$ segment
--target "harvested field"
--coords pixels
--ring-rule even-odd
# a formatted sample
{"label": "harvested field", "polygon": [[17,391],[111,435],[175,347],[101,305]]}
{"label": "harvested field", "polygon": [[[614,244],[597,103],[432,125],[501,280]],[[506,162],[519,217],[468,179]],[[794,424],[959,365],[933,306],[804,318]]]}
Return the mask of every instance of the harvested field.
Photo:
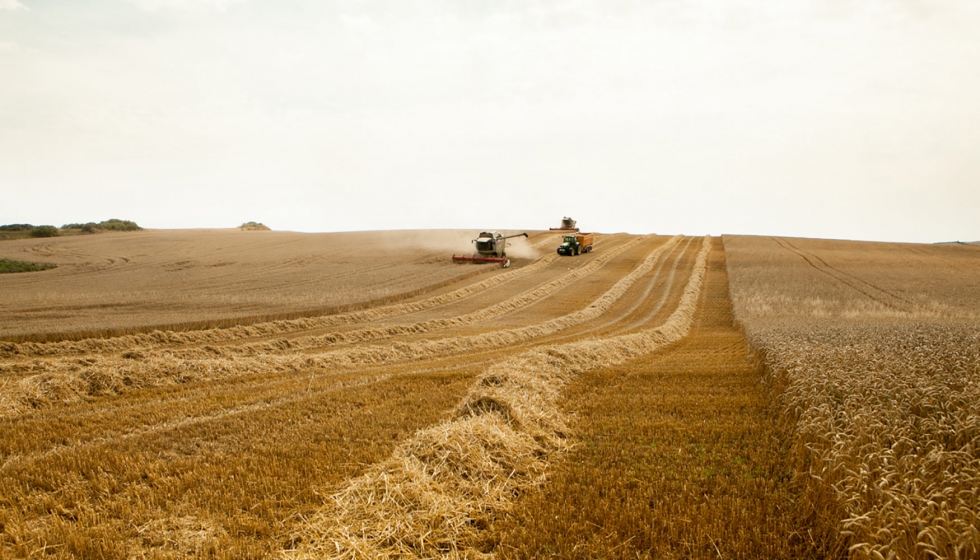
{"label": "harvested field", "polygon": [[[486,270],[455,266],[444,257],[448,251],[471,252],[470,232],[448,230],[322,234],[232,230],[156,230],[58,238],[11,240],[0,243],[0,258],[23,261],[44,261],[58,266],[41,274],[2,276],[0,282],[4,297],[0,304],[0,336],[4,339],[45,340],[143,332],[155,326],[166,330],[242,324],[244,316],[260,320],[322,315],[348,306],[367,307],[422,293]],[[522,239],[514,256],[534,257],[536,252]]]}
{"label": "harvested field", "polygon": [[[0,243],[0,257],[21,260],[34,251],[60,266],[30,275],[38,285],[2,279],[0,370],[0,557],[108,558],[429,557],[768,557],[871,556],[888,548],[856,535],[899,531],[896,520],[917,508],[958,540],[927,532],[933,551],[970,551],[969,485],[975,488],[975,399],[976,307],[971,246],[914,246],[913,263],[948,271],[941,281],[915,271],[893,278],[907,247],[843,247],[799,241],[597,234],[595,252],[575,257],[556,256],[557,234],[538,233],[512,252],[512,268],[451,264],[449,255],[470,250],[471,232],[396,232],[317,235],[238,231],[142,232]],[[861,493],[871,480],[861,467],[887,474],[887,493]],[[872,461],[855,465],[884,441],[907,442]],[[941,357],[924,367],[921,347]],[[195,265],[171,273],[167,268],[184,259]],[[870,369],[886,377],[851,374]]]}
{"label": "harvested field", "polygon": [[[549,249],[555,238],[546,234],[531,239],[544,255],[506,268],[455,265],[449,270],[480,273],[405,299],[326,315],[271,322],[202,330],[139,332],[118,337],[48,342],[12,342],[2,345],[0,440],[0,518],[3,555],[18,557],[45,550],[64,557],[174,557],[178,556],[263,557],[294,546],[294,538],[324,505],[324,498],[387,457],[415,434],[450,417],[484,371],[509,353],[597,336],[615,326],[628,326],[640,312],[630,293],[649,293],[668,256],[671,271],[684,256],[675,290],[683,290],[696,250],[690,240],[622,235],[599,236],[594,254],[560,259]],[[372,265],[348,266],[344,273],[356,278]],[[367,274],[402,276],[402,269],[391,267]],[[357,303],[364,292],[353,292],[337,304]]]}

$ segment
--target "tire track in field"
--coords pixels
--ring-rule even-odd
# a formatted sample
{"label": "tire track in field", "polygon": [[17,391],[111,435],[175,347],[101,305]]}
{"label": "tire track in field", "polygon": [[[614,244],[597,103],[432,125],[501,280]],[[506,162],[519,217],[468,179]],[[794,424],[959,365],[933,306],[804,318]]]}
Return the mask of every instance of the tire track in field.
{"label": "tire track in field", "polygon": [[[680,255],[674,261],[669,274],[664,291],[660,299],[641,316],[635,320],[635,324],[642,326],[652,321],[657,314],[663,309],[670,297],[678,268],[684,256]],[[620,334],[628,330],[628,327],[623,327],[614,331],[614,334]]]}
{"label": "tire track in field", "polygon": [[[843,274],[835,274],[829,270],[817,265],[814,261],[816,260],[815,256],[798,249],[787,241],[783,239],[771,237],[782,248],[800,257],[811,267],[815,270],[828,276],[837,282],[846,286],[877,303],[903,313],[909,313],[909,310],[877,297],[848,280]],[[877,289],[888,295],[892,295],[883,290]],[[833,268],[828,266],[832,271],[840,272]]]}
{"label": "tire track in field", "polygon": [[[606,337],[630,332],[646,327],[649,322],[653,320],[671,298],[675,297],[674,288],[674,281],[677,270],[686,259],[686,253],[696,238],[685,238],[683,250],[672,260],[671,271],[666,282],[660,286],[655,285],[661,272],[666,266],[669,259],[679,247],[675,246],[658,264],[655,273],[648,282],[647,288],[642,297],[626,310],[617,312],[615,317],[612,317],[600,324],[583,328],[569,330],[539,345],[560,344],[591,336]],[[644,310],[639,318],[629,316],[646,303],[654,288],[658,288],[662,291],[656,304]]]}
{"label": "tire track in field", "polygon": [[[75,371],[40,374],[21,379],[0,397],[0,416],[15,416],[59,402],[74,402],[92,396],[117,394],[125,391],[155,386],[268,373],[282,374],[309,371],[347,370],[370,365],[417,361],[447,355],[513,346],[572,327],[599,316],[621,297],[629,286],[653,267],[664,251],[680,241],[679,235],[653,250],[639,266],[586,308],[558,318],[534,325],[497,331],[492,333],[399,343],[383,346],[365,346],[303,356],[266,355],[258,357],[218,356],[214,358],[189,360],[160,356],[138,361],[87,358],[85,365],[74,365]],[[604,263],[598,257],[583,267],[599,268]],[[640,243],[642,237],[629,243]]]}
{"label": "tire track in field", "polygon": [[459,406],[457,418],[421,431],[398,446],[390,458],[376,465],[333,495],[324,510],[303,525],[292,541],[301,545],[299,549],[282,551],[286,558],[357,558],[454,556],[463,557],[479,554],[480,533],[490,528],[495,510],[504,509],[524,489],[543,482],[548,469],[548,455],[568,449],[566,418],[559,405],[562,389],[571,377],[588,370],[619,364],[683,338],[691,328],[706,270],[711,237],[706,237],[677,308],[662,325],[630,334],[571,342],[527,351],[490,367]]}
{"label": "tire track in field", "polygon": [[[615,325],[617,327],[604,334],[618,334],[641,326],[653,318],[663,307],[671,295],[677,268],[683,259],[694,238],[687,238],[682,249],[679,243],[659,264],[645,291],[629,309],[622,313],[621,317],[604,323],[588,330],[587,333],[604,330]],[[656,304],[643,311],[640,318],[629,319],[642,305],[649,304],[648,300],[654,288],[662,288],[662,295]],[[657,286],[657,282],[664,267],[678,249],[681,251],[673,258],[671,269],[666,282],[661,286]]]}
{"label": "tire track in field", "polygon": [[208,414],[188,416],[128,431],[68,445],[60,445],[44,451],[27,455],[9,455],[0,467],[0,473],[27,463],[51,459],[52,457],[69,454],[113,443],[149,436],[238,416],[302,401],[324,393],[364,386],[381,382],[393,378],[392,374],[381,374],[372,376],[334,383],[324,388],[310,389],[295,391],[288,395],[272,399],[263,398],[258,401],[219,410]]}
{"label": "tire track in field", "polygon": [[[635,302],[624,311],[617,311],[615,316],[610,316],[600,324],[591,326],[587,323],[576,329],[570,329],[561,333],[538,345],[559,344],[579,339],[598,332],[603,336],[632,330],[649,320],[660,310],[672,294],[673,284],[673,274],[664,286],[656,286],[661,271],[675,251],[684,243],[684,247],[679,255],[673,260],[672,271],[676,271],[684,256],[690,244],[694,238],[687,238],[673,246],[668,253],[659,260],[653,275],[647,282],[647,286],[642,296],[635,298]],[[632,320],[628,317],[646,302],[654,288],[661,288],[663,292],[658,305],[645,317],[644,321]],[[609,326],[620,325],[618,329],[604,332]],[[633,324],[623,325],[626,321]]]}
{"label": "tire track in field", "polygon": [[788,245],[801,253],[806,253],[825,267],[834,273],[854,280],[872,289],[882,293],[889,297],[902,302],[908,305],[915,305],[911,301],[882,288],[855,275],[841,270],[833,266],[812,251],[808,251],[801,249],[794,245],[788,240],[784,238],[783,241]]}

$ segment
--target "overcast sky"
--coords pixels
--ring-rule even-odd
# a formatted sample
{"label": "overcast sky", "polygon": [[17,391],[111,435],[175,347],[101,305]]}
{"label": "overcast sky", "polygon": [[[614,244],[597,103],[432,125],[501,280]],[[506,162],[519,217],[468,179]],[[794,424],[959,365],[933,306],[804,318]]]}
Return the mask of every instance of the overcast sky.
{"label": "overcast sky", "polygon": [[736,233],[922,242],[980,239],[980,3],[975,0],[605,0],[599,1],[413,0],[0,0],[0,223],[55,224],[123,218],[154,228],[233,227],[251,219],[285,231],[330,231],[415,228],[545,229],[569,214],[588,230],[702,234]]}

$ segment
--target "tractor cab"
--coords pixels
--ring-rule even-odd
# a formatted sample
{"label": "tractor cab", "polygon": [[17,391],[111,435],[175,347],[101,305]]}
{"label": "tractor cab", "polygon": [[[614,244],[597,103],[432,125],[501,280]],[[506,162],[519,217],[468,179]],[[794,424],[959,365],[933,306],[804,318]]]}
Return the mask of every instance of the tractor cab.
{"label": "tractor cab", "polygon": [[579,244],[575,235],[564,235],[562,244],[558,247],[557,252],[562,255],[573,255],[578,253]]}

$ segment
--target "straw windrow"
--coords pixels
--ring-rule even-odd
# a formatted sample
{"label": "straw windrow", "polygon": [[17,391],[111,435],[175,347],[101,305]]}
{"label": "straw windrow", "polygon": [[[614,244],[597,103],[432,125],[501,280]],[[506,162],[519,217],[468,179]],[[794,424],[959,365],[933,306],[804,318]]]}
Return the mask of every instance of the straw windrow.
{"label": "straw windrow", "polygon": [[[553,252],[527,266],[502,273],[485,280],[447,293],[417,301],[328,316],[277,321],[226,328],[218,328],[187,332],[164,331],[102,339],[89,339],[48,343],[25,342],[21,343],[0,342],[0,358],[21,358],[33,356],[73,357],[96,352],[100,354],[134,352],[143,354],[156,348],[165,348],[168,356],[174,356],[173,346],[207,343],[221,343],[343,325],[375,321],[423,311],[462,300],[481,293],[490,288],[544,268],[559,257]],[[460,318],[449,318],[435,321],[306,337],[290,340],[240,346],[232,351],[245,355],[281,350],[284,343],[290,351],[303,347],[363,341],[432,328],[440,328],[444,322],[451,322]],[[642,240],[638,238],[608,250],[585,266],[574,270],[564,276],[575,279],[598,268],[594,263],[605,263],[612,257],[636,245]],[[512,310],[520,306],[512,302],[506,309]],[[190,352],[182,358],[192,358],[194,352]],[[540,289],[534,294],[541,295]]]}
{"label": "straw windrow", "polygon": [[167,347],[177,344],[193,344],[227,342],[247,338],[274,335],[377,320],[415,312],[450,303],[478,294],[484,290],[541,269],[557,259],[558,254],[549,254],[528,265],[497,274],[484,280],[447,293],[412,302],[401,303],[344,313],[314,317],[273,321],[223,328],[214,328],[192,331],[158,331],[107,338],[91,338],[75,341],[65,341],[44,343],[34,342],[0,342],[0,358],[77,355],[89,353],[122,352],[133,348],[143,350],[156,347]]}
{"label": "straw windrow", "polygon": [[[367,365],[420,360],[440,356],[509,346],[560,331],[597,317],[611,306],[633,282],[652,268],[665,249],[680,241],[678,236],[652,251],[638,267],[587,308],[540,324],[494,332],[494,337],[485,334],[371,346],[364,346],[314,354],[294,355],[289,341],[281,341],[277,354],[238,356],[228,348],[204,346],[196,359],[187,359],[170,352],[160,355],[139,353],[132,356],[87,358],[37,364],[40,372],[15,382],[0,397],[0,417],[17,415],[58,402],[71,402],[87,396],[119,393],[125,390],[174,383],[265,373],[327,372]],[[472,315],[486,314],[489,319],[513,305],[526,305],[556,290],[571,280],[564,277],[523,294],[500,308],[493,306]],[[583,274],[594,272],[620,252],[610,251],[581,268]],[[630,248],[643,239],[636,239],[624,245]]]}
{"label": "straw windrow", "polygon": [[[333,496],[327,508],[306,524],[293,540],[294,549],[283,553],[288,557],[370,558],[437,557],[456,558],[477,557],[486,551],[485,531],[495,515],[525,489],[544,480],[550,455],[568,448],[568,424],[559,404],[562,388],[573,375],[592,369],[613,365],[656,350],[685,336],[691,327],[706,269],[710,238],[706,237],[677,308],[663,325],[631,334],[550,346],[526,352],[488,368],[458,408],[456,418],[420,432],[397,448],[389,459],[377,464]],[[605,294],[612,298],[619,297],[631,284],[625,277]]]}
{"label": "straw windrow", "polygon": [[[434,319],[401,325],[363,328],[345,332],[336,332],[323,335],[289,339],[287,349],[291,352],[312,348],[320,348],[342,344],[359,343],[402,335],[426,333],[436,330],[457,327],[493,319],[521,309],[538,301],[547,294],[553,293],[579,279],[593,273],[617,256],[640,243],[644,238],[637,238],[600,254],[586,265],[573,269],[557,278],[542,285],[528,290],[504,301],[476,311],[458,316]],[[247,356],[270,353],[281,353],[283,340],[226,347],[221,348],[224,356],[239,355]],[[167,353],[174,357],[188,359],[214,356],[209,350],[191,349]]]}
{"label": "straw windrow", "polygon": [[[42,343],[36,342],[0,342],[0,358],[7,359],[17,357],[82,355],[88,353],[122,352],[133,349],[144,351],[156,347],[169,347],[176,344],[192,344],[226,342],[253,337],[267,336],[383,319],[411,313],[455,302],[480,293],[485,289],[505,283],[543,268],[559,258],[556,253],[549,253],[529,265],[496,274],[492,277],[447,293],[429,297],[419,301],[394,304],[323,316],[269,321],[246,325],[190,331],[159,331],[106,338],[90,338],[79,340]],[[531,246],[537,249],[546,244],[554,243],[549,237]]]}

